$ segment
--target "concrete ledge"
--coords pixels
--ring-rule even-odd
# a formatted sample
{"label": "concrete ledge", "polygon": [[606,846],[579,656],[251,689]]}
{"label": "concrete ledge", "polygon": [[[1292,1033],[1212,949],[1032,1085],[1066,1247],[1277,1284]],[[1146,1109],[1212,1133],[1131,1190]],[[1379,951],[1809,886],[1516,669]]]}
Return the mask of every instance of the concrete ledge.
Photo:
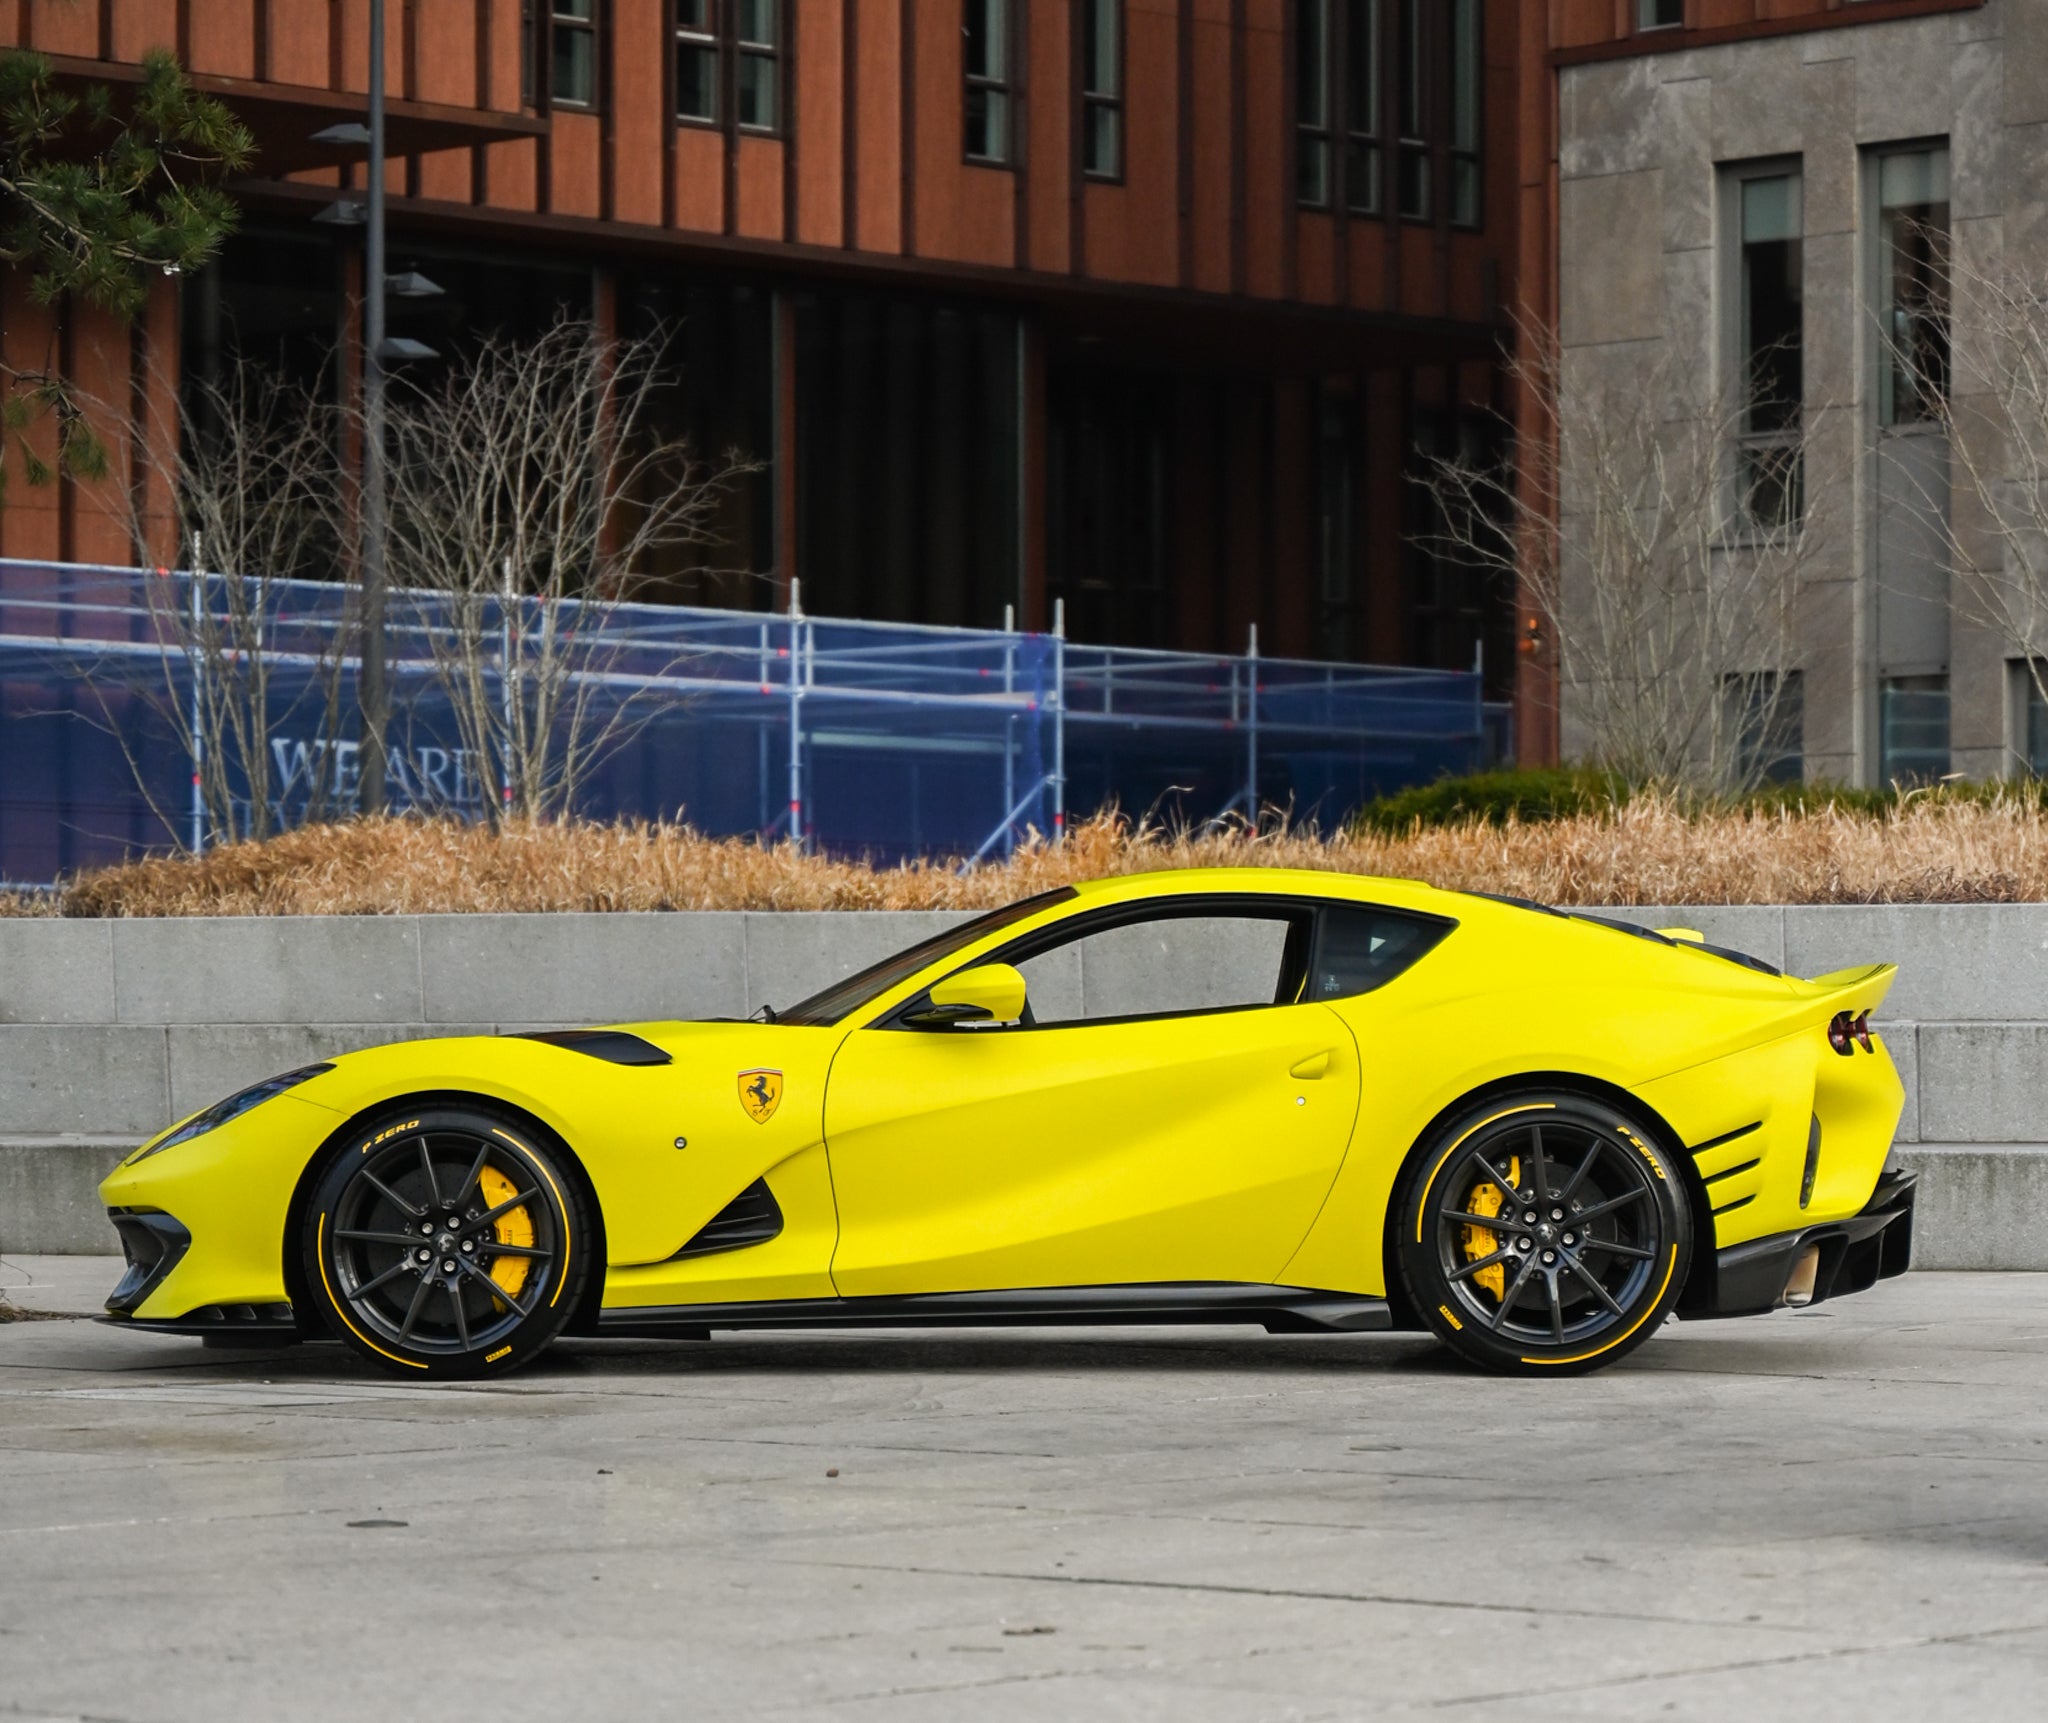
{"label": "concrete ledge", "polygon": [[2048,1270],[2048,1241],[2034,1221],[2048,1211],[2048,1145],[1985,1145],[1923,1144],[1898,1150],[1899,1161],[1921,1175],[1915,1218],[1915,1267],[1927,1269],[1990,1270]]}
{"label": "concrete ledge", "polygon": [[118,1243],[95,1192],[99,1182],[137,1143],[131,1138],[54,1137],[42,1139],[0,1139],[0,1255],[118,1253]]}

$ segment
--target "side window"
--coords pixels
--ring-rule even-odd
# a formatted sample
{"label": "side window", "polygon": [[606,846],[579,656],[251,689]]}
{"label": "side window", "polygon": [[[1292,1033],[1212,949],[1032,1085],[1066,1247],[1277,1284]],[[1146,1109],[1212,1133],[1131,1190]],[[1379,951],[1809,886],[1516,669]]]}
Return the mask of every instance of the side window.
{"label": "side window", "polygon": [[1385,985],[1428,953],[1451,929],[1454,923],[1372,907],[1332,905],[1323,910],[1305,998],[1320,1002],[1355,996]]}
{"label": "side window", "polygon": [[1305,912],[1270,911],[1258,914],[1182,914],[1119,922],[1033,952],[1016,964],[1027,980],[1032,1025],[1039,1027],[1121,1019],[1186,1015],[1293,1002],[1300,995],[1310,915]]}

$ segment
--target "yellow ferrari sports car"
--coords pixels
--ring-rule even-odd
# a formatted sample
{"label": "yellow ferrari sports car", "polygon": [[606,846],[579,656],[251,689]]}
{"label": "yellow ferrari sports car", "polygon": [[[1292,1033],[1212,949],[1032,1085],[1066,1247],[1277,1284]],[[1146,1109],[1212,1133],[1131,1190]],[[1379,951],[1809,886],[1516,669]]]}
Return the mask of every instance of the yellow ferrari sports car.
{"label": "yellow ferrari sports car", "polygon": [[1902,1086],[1871,1018],[1895,972],[1877,964],[1806,981],[1674,930],[1385,879],[1272,869],[1160,873],[1057,889],[965,922],[798,1004],[745,1021],[650,1022],[566,1032],[412,1041],[334,1057],[244,1090],[166,1131],[128,1157],[100,1187],[128,1257],[108,1318],[125,1327],[245,1345],[333,1336],[405,1378],[476,1376],[516,1369],[560,1334],[685,1336],[772,1327],[1231,1322],[1290,1332],[1426,1329],[1474,1365],[1528,1374],[1588,1371],[1638,1347],[1670,1317],[1737,1316],[1817,1303],[1904,1271],[1910,1253],[1913,1180],[1887,1168]]}

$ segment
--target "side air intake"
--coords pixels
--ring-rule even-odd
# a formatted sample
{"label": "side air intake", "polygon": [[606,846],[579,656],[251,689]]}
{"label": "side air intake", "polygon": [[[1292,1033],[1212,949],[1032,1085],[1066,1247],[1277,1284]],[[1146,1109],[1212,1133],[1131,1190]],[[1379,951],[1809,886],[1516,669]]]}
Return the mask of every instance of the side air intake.
{"label": "side air intake", "polygon": [[773,1239],[783,1230],[784,1216],[764,1180],[757,1180],[715,1216],[674,1255],[678,1260],[747,1247]]}

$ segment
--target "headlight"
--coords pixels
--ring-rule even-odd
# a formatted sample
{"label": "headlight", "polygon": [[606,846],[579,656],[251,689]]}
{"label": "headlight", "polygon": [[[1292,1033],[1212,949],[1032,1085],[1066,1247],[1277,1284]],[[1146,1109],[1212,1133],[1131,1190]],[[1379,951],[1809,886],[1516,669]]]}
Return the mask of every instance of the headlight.
{"label": "headlight", "polygon": [[286,1090],[334,1069],[333,1063],[320,1063],[300,1068],[262,1081],[219,1101],[133,1155],[126,1164],[130,1165],[218,1128]]}

